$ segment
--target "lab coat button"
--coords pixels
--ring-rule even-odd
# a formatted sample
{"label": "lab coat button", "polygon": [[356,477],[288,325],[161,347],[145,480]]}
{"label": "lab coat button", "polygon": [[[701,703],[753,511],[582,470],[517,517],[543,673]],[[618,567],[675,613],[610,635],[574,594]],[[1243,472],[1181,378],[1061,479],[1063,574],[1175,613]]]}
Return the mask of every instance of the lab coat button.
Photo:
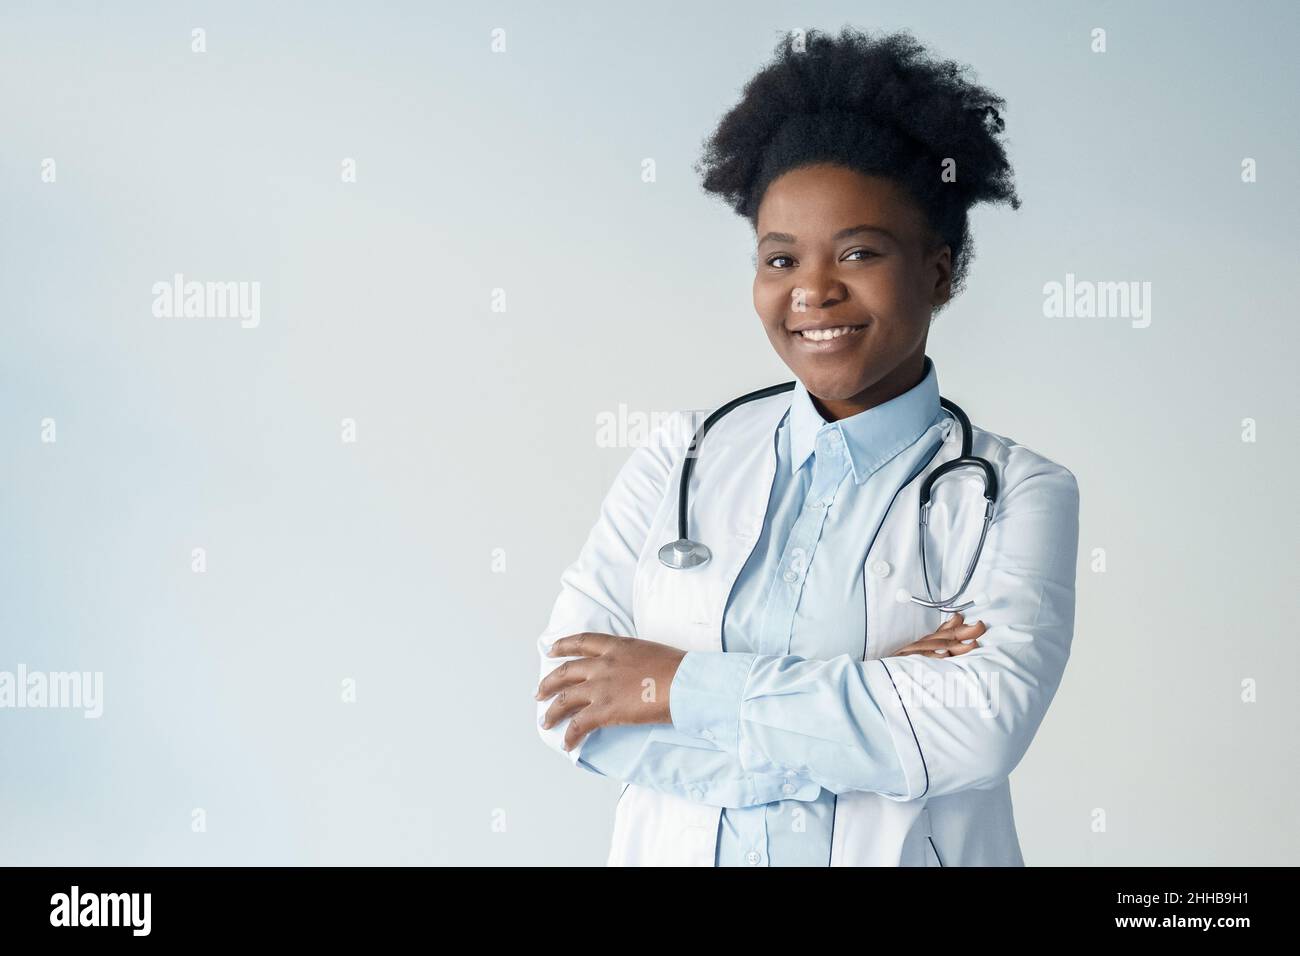
{"label": "lab coat button", "polygon": [[797,788],[793,784],[787,783],[782,786],[782,792],[787,795],[790,795],[796,792]]}
{"label": "lab coat button", "polygon": [[782,577],[787,583],[795,583],[798,579],[798,574],[792,570],[787,570]]}
{"label": "lab coat button", "polygon": [[876,560],[871,565],[871,569],[872,573],[879,577],[886,577],[891,573],[892,569],[891,565],[887,561],[881,560]]}
{"label": "lab coat button", "polygon": [[758,865],[761,861],[761,855],[756,851],[751,850],[746,856],[747,862],[751,865]]}

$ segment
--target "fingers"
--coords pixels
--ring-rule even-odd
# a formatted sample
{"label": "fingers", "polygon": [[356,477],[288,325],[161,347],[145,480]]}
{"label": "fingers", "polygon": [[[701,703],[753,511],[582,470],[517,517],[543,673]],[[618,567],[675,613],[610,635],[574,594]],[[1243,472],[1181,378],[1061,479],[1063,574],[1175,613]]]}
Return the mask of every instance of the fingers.
{"label": "fingers", "polygon": [[561,721],[588,707],[591,703],[590,697],[579,688],[571,688],[560,691],[548,708],[543,718],[541,725],[544,729],[549,729]]}
{"label": "fingers", "polygon": [[984,623],[978,621],[971,625],[962,624],[949,627],[947,623],[933,635],[913,643],[895,652],[894,656],[904,656],[915,654],[943,659],[959,656],[972,650],[979,646],[978,639],[986,630]]}
{"label": "fingers", "polygon": [[548,729],[564,719],[569,718],[562,744],[563,750],[568,751],[580,744],[585,737],[595,730],[618,721],[611,720],[604,709],[598,709],[589,698],[579,692],[566,691],[557,697],[545,715],[542,726]]}
{"label": "fingers", "polygon": [[574,660],[565,661],[549,673],[539,684],[535,699],[539,701],[544,700],[565,689],[581,683],[591,676],[593,665],[589,658],[579,658]]}
{"label": "fingers", "polygon": [[546,656],[557,657],[590,656],[598,656],[606,650],[618,638],[605,634],[584,632],[563,637],[554,641]]}
{"label": "fingers", "polygon": [[942,658],[959,656],[975,649],[978,645],[978,637],[984,633],[986,628],[983,622],[976,621],[973,625],[962,624],[953,628],[948,632],[951,636],[948,643],[945,647],[934,649],[933,656]]}
{"label": "fingers", "polygon": [[586,736],[604,724],[599,714],[595,713],[595,708],[589,706],[585,708],[571,720],[569,725],[566,729],[563,746],[564,751],[568,751],[579,745]]}
{"label": "fingers", "polygon": [[593,703],[587,676],[594,665],[590,658],[565,661],[543,680],[535,697],[540,700],[555,696],[539,723],[546,730],[569,718],[569,724],[566,728],[562,748],[566,751],[572,750],[592,731],[604,724]]}
{"label": "fingers", "polygon": [[952,629],[938,631],[933,635],[919,640],[907,646],[907,649],[927,650],[944,649],[966,646],[961,642],[977,638],[985,629],[982,621],[969,625],[960,625]]}
{"label": "fingers", "polygon": [[577,658],[562,663],[548,674],[541,682],[534,698],[540,701],[552,696],[565,687],[576,684],[588,679],[592,672],[591,666],[594,660],[609,650],[612,645],[622,639],[608,634],[584,632],[560,638],[553,642],[547,653],[547,657],[564,657]]}

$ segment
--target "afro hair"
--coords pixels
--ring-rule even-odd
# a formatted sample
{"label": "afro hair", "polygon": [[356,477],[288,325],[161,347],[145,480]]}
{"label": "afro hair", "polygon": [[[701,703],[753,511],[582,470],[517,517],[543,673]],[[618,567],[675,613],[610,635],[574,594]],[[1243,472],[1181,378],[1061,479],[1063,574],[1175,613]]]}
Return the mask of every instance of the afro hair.
{"label": "afro hair", "polygon": [[[789,170],[814,163],[830,163],[891,179],[905,189],[926,216],[935,237],[951,247],[951,297],[961,292],[973,250],[967,212],[977,202],[1006,202],[1019,209],[1011,170],[1002,141],[1004,100],[972,82],[969,66],[930,57],[920,43],[906,32],[874,36],[844,26],[838,38],[810,29],[798,46],[787,36],[775,46],[775,59],[747,82],[739,100],[704,143],[703,157],[695,166],[706,192],[718,195],[757,229],[757,211],[769,183]],[[955,164],[955,178],[942,176],[948,160]]]}

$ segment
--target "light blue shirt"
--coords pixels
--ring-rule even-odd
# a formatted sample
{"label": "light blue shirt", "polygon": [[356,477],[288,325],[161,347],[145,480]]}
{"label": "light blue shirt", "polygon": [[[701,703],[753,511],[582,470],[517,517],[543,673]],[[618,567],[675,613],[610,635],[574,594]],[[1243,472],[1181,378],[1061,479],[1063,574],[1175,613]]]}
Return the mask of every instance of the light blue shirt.
{"label": "light blue shirt", "polygon": [[[837,794],[871,780],[877,793],[905,794],[906,783],[884,719],[859,666],[866,649],[864,564],[870,544],[896,492],[922,469],[938,449],[946,429],[934,365],[927,355],[923,381],[893,400],[836,422],[825,422],[801,382],[792,390],[791,407],[774,432],[777,466],[763,529],[731,592],[723,618],[723,652],[687,652],[669,689],[673,724],[602,727],[586,738],[578,762],[588,770],[721,806],[716,865],[825,866],[829,861]],[[764,760],[763,773],[747,773],[738,758],[742,741]],[[819,668],[791,667],[802,661],[823,662]],[[820,783],[810,779],[809,766],[819,769]]]}

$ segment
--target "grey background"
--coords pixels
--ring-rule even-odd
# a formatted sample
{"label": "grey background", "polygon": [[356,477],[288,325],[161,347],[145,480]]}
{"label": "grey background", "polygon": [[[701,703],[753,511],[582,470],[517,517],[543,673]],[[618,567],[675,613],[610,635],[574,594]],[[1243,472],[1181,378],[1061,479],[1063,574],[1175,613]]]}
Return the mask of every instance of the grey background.
{"label": "grey background", "polygon": [[[1003,95],[1022,209],[977,210],[970,288],[933,327],[929,347],[942,387],[982,425],[1065,463],[1081,480],[1082,524],[1075,650],[1056,701],[1012,785],[1023,849],[1029,864],[1295,863],[1296,503],[1285,495],[1298,467],[1294,365],[1296,7],[1292,4],[846,3],[377,5],[309,3],[4,4],[0,34],[0,669],[103,671],[105,713],[0,710],[0,862],[10,864],[327,863],[603,864],[618,783],[577,771],[541,744],[534,728],[535,637],[628,449],[597,446],[596,415],[710,406],[787,377],[750,304],[752,236],[744,222],[700,192],[692,167],[703,139],[790,28],[906,29]],[[262,323],[153,317],[151,285],[173,275],[262,283]],[[1152,321],[1043,317],[1042,287],[1069,272],[1082,279],[1152,283]],[[208,573],[190,572],[191,548],[208,549]],[[1108,53],[1090,52],[1091,28],[1107,29]],[[340,182],[342,158],[357,159],[358,182]],[[1239,180],[1245,156],[1258,160],[1258,183]],[[39,441],[44,417],[57,419],[57,444]],[[191,53],[191,28],[207,30],[207,53]],[[339,441],[344,417],[357,419],[357,443]],[[339,702],[342,679],[357,681],[357,703]],[[40,182],[44,158],[57,160],[58,182]],[[507,53],[489,52],[494,28],[506,30]],[[1241,441],[1242,419],[1257,420],[1258,441]],[[207,811],[207,832],[191,832],[192,809]],[[1258,702],[1241,702],[1245,679],[1258,681]],[[656,160],[657,181],[640,181],[644,158]]]}

